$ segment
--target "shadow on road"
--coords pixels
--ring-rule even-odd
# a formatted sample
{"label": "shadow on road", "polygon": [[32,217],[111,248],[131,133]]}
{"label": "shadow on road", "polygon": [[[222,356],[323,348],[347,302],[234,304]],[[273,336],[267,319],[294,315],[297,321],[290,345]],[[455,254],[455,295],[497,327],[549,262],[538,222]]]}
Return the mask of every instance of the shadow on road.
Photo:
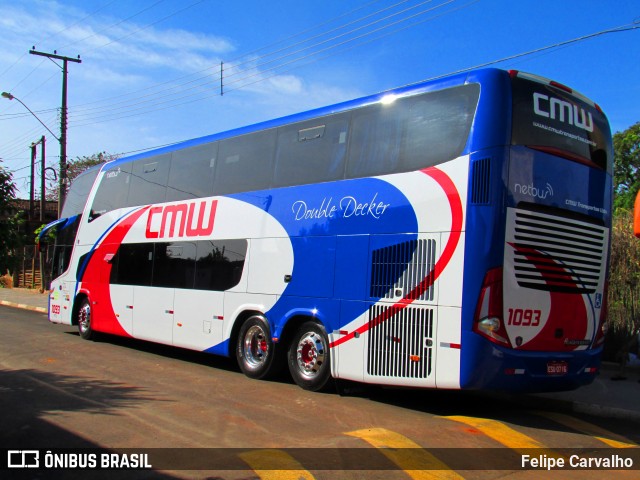
{"label": "shadow on road", "polygon": [[[106,448],[42,418],[46,415],[53,415],[81,411],[85,412],[117,415],[116,409],[152,400],[140,388],[85,378],[61,375],[32,369],[21,370],[0,370],[0,448],[13,450],[34,449],[102,449]],[[61,478],[65,479],[88,478],[88,471],[58,470],[53,471],[39,470],[23,471],[11,469],[9,478]],[[122,471],[117,473],[119,478],[171,479],[175,477],[152,471]],[[90,479],[113,478],[114,471],[90,471]]]}

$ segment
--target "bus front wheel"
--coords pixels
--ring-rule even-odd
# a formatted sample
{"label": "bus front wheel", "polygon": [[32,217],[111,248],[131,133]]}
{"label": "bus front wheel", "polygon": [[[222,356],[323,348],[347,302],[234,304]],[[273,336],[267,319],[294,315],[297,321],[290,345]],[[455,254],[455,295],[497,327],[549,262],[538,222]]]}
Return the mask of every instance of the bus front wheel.
{"label": "bus front wheel", "polygon": [[236,351],[236,357],[239,365],[244,374],[250,378],[259,379],[265,378],[273,373],[274,360],[275,354],[274,350],[275,346],[270,334],[270,329],[266,319],[262,316],[258,315],[254,315],[246,320],[241,327],[237,338]]}
{"label": "bus front wheel", "polygon": [[80,335],[83,339],[88,340],[94,338],[95,334],[94,329],[93,331],[91,322],[92,318],[91,307],[89,300],[86,298],[84,298],[81,303],[78,309],[77,314],[77,320],[78,330]]}
{"label": "bus front wheel", "polygon": [[323,326],[313,321],[309,321],[303,324],[297,331],[290,345],[288,355],[288,364],[291,375],[296,384],[306,390],[315,391],[320,391],[329,385],[331,379],[330,366],[330,354],[328,338]]}

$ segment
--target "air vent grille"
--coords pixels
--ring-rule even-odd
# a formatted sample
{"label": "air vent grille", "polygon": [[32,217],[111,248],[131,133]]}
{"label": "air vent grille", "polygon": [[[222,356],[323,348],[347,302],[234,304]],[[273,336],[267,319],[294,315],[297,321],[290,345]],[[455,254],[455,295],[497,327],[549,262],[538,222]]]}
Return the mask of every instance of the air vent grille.
{"label": "air vent grille", "polygon": [[490,198],[490,158],[484,158],[473,162],[472,167],[471,203],[478,205],[485,205],[489,204]]}
{"label": "air vent grille", "polygon": [[431,373],[432,366],[433,332],[433,309],[417,307],[408,307],[401,309],[380,305],[373,305],[369,310],[369,331],[367,371],[369,375],[402,378],[427,378]]}
{"label": "air vent grille", "polygon": [[571,293],[594,293],[603,274],[608,243],[608,233],[605,227],[572,219],[524,210],[514,210],[515,217],[510,235],[511,251],[515,274],[518,284],[523,287],[549,291]]}
{"label": "air vent grille", "polygon": [[[406,299],[432,301],[434,298],[434,287],[427,277],[433,274],[436,255],[436,240],[418,239],[397,244],[372,251],[372,266],[370,294],[372,298],[394,299],[400,296]],[[417,288],[425,281],[425,288]]]}

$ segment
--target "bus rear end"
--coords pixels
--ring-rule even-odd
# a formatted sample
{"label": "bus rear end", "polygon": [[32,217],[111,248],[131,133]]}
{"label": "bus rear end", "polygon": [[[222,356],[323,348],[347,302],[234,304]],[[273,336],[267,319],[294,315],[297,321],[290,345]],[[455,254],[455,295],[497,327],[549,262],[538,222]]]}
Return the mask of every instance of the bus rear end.
{"label": "bus rear end", "polygon": [[[606,117],[596,104],[568,87],[539,77],[512,71],[510,77],[512,96],[512,121],[511,146],[505,147],[502,168],[494,179],[501,185],[498,205],[493,210],[494,229],[505,242],[485,246],[489,260],[472,280],[465,282],[465,289],[478,294],[467,302],[465,318],[473,318],[462,345],[469,355],[465,355],[461,381],[462,387],[528,391],[543,391],[571,389],[592,382],[598,372],[606,317],[607,277],[611,215],[613,153],[610,130]],[[467,254],[466,263],[475,260]]]}

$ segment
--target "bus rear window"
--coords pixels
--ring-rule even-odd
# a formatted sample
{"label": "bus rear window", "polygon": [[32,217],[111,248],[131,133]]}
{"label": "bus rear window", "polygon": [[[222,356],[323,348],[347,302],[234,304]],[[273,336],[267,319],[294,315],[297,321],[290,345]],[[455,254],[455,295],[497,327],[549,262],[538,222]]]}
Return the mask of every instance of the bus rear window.
{"label": "bus rear window", "polygon": [[513,105],[512,145],[522,145],[566,158],[582,162],[606,170],[611,173],[613,161],[610,130],[606,116],[592,104],[574,95],[570,92],[553,86],[524,78],[512,77]]}

